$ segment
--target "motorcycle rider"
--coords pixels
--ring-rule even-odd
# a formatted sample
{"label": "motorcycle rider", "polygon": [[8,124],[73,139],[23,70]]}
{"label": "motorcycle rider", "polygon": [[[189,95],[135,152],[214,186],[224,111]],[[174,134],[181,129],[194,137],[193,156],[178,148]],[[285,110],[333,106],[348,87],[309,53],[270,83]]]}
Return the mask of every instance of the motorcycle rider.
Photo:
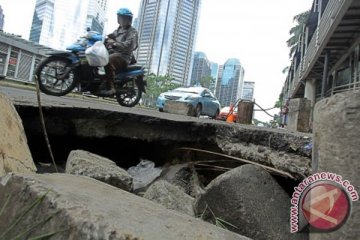
{"label": "motorcycle rider", "polygon": [[138,47],[138,33],[136,29],[131,26],[133,17],[132,13],[129,9],[125,8],[120,8],[117,12],[117,18],[119,26],[113,33],[109,34],[105,41],[105,45],[109,52],[109,63],[105,67],[105,75],[104,82],[106,86],[105,90],[100,87],[99,94],[111,96],[116,92],[114,84],[114,81],[116,73],[127,68],[128,65],[134,61],[133,51]]}

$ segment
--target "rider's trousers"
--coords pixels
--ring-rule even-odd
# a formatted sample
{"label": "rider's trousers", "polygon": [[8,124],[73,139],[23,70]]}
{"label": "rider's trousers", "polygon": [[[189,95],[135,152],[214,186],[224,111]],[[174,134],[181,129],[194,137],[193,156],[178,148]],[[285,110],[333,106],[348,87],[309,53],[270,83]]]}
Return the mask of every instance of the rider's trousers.
{"label": "rider's trousers", "polygon": [[105,80],[108,86],[109,87],[113,86],[115,76],[116,72],[118,72],[126,69],[128,65],[126,61],[120,56],[122,55],[118,53],[114,53],[109,55],[109,62],[105,67]]}

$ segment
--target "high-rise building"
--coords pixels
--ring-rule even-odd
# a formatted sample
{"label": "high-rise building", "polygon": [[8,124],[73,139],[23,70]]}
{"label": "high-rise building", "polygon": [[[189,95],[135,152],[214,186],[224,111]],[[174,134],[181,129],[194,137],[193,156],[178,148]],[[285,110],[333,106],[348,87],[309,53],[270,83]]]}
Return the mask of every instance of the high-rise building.
{"label": "high-rise building", "polygon": [[104,23],[106,18],[107,0],[90,0],[89,2],[89,6],[87,16],[87,20],[86,27],[89,27],[92,31],[96,31],[102,33],[103,33],[104,29]]}
{"label": "high-rise building", "polygon": [[211,64],[204,53],[202,52],[195,52],[194,54],[194,58],[192,68],[191,85],[198,85],[200,84],[202,79],[207,77],[211,77]]}
{"label": "high-rise building", "polygon": [[197,31],[200,4],[201,0],[142,0],[140,7],[137,26],[139,34],[139,47],[136,54],[138,63],[144,66],[149,71],[157,75],[170,75],[176,83],[183,85],[189,85],[191,76],[191,71],[193,52]]}
{"label": "high-rise building", "polygon": [[139,26],[138,28],[139,20],[138,18],[134,18],[132,22],[132,26],[136,29],[138,30]]}
{"label": "high-rise building", "polygon": [[217,84],[216,89],[216,96],[219,100],[222,106],[228,106],[231,104],[235,104],[236,102],[241,96],[243,86],[244,74],[245,72],[239,60],[235,58],[231,58],[226,61],[225,64],[219,67],[219,72]]}
{"label": "high-rise building", "polygon": [[217,63],[211,62],[211,75],[213,79],[212,83],[211,84],[209,89],[214,93],[216,92],[216,88],[218,77],[219,69],[219,65]]}
{"label": "high-rise building", "polygon": [[255,83],[256,82],[244,81],[242,93],[242,99],[247,100],[253,101],[254,97],[254,93]]}
{"label": "high-rise building", "polygon": [[4,15],[2,7],[0,5],[0,31],[3,31],[4,23],[4,21],[5,15]]}
{"label": "high-rise building", "polygon": [[87,28],[102,33],[104,28],[104,24],[107,5],[107,0],[36,0],[35,9],[30,34],[30,40],[49,47],[57,49],[64,49],[78,39],[83,34],[84,34]]}

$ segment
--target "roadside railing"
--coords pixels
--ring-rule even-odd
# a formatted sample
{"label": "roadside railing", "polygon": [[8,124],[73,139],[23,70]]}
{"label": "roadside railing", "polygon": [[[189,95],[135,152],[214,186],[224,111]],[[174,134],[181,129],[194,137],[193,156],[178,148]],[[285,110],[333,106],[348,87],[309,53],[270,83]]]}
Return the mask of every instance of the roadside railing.
{"label": "roadside railing", "polygon": [[352,82],[354,83],[350,83],[334,87],[331,90],[331,95],[333,95],[337,93],[345,92],[353,89],[354,90],[360,89],[360,82]]}

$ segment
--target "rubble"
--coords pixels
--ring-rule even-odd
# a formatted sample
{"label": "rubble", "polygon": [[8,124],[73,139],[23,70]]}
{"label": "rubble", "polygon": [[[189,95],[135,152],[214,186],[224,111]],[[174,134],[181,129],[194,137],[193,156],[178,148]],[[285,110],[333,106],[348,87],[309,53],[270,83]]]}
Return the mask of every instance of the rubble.
{"label": "rubble", "polygon": [[85,176],[96,179],[103,182],[127,191],[131,192],[133,188],[133,180],[131,176],[127,172],[127,171],[117,166],[116,163],[108,159],[92,153],[86,151],[80,150],[71,151],[68,157],[66,165],[65,173]]}

